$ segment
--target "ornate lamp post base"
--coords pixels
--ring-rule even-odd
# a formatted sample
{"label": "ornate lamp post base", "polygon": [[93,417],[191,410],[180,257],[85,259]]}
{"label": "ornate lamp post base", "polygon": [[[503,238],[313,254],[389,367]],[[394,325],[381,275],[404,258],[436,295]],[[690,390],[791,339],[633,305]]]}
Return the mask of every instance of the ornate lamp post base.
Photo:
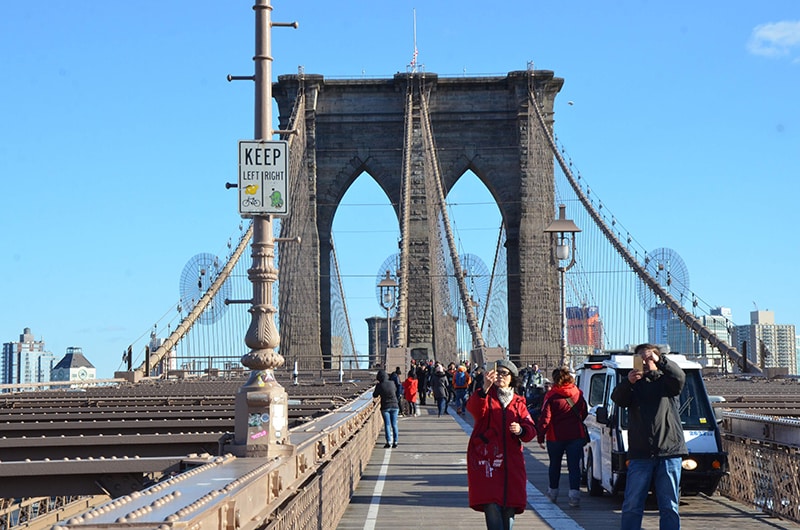
{"label": "ornate lamp post base", "polygon": [[240,388],[235,400],[235,430],[233,444],[225,447],[226,451],[238,457],[265,457],[272,458],[293,454],[294,446],[289,443],[288,428],[288,395],[284,388],[275,380],[272,369],[252,370],[249,380]]}

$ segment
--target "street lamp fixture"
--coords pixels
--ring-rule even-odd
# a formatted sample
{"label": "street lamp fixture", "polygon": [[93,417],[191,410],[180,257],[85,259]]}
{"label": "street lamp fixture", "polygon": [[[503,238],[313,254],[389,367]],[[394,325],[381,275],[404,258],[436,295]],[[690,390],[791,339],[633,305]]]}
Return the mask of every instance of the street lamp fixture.
{"label": "street lamp fixture", "polygon": [[398,283],[391,278],[390,272],[388,269],[384,278],[378,283],[378,287],[380,290],[380,296],[381,306],[387,311],[387,354],[388,352],[388,348],[392,346],[391,314],[391,310],[395,307],[397,299],[397,291]]}
{"label": "street lamp fixture", "polygon": [[[574,266],[576,259],[576,234],[581,231],[571,219],[566,219],[565,211],[567,207],[563,204],[559,204],[559,216],[543,231],[550,234],[551,242],[551,261],[557,265],[560,277],[561,326],[561,366],[567,365],[567,325],[565,291],[565,273]],[[568,265],[560,265],[565,260],[569,260]]]}

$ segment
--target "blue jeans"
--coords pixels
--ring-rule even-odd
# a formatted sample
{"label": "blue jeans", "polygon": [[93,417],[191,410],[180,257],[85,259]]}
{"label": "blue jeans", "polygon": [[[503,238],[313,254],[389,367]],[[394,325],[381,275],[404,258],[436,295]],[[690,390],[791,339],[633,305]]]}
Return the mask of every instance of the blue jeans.
{"label": "blue jeans", "polygon": [[390,409],[383,410],[382,413],[384,424],[385,436],[387,444],[397,444],[398,436],[398,422],[399,408],[388,408]]}
{"label": "blue jeans", "polygon": [[580,466],[583,450],[583,439],[573,439],[575,440],[553,441],[547,441],[546,445],[549,458],[549,487],[552,489],[558,489],[560,480],[563,455],[566,453],[568,474],[569,478],[569,489],[574,490],[580,490],[581,471]]}
{"label": "blue jeans", "polygon": [[467,389],[462,389],[458,388],[460,389],[455,389],[455,404],[456,410],[462,412],[465,410]]}
{"label": "blue jeans", "polygon": [[487,530],[512,530],[514,521],[515,511],[514,507],[502,507],[495,503],[494,503],[484,505],[484,512]]}
{"label": "blue jeans", "polygon": [[660,523],[659,530],[680,530],[679,501],[679,488],[682,457],[667,458],[635,459],[630,461],[628,466],[622,513],[621,530],[640,530],[645,504],[652,480],[655,489],[655,493],[659,508]]}

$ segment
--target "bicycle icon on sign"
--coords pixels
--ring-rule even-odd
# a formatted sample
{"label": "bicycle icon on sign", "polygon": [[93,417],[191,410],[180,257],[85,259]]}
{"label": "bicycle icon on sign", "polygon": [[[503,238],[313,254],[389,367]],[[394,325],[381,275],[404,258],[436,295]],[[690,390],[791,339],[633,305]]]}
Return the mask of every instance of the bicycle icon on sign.
{"label": "bicycle icon on sign", "polygon": [[242,201],[242,206],[245,207],[250,206],[257,207],[261,206],[261,200],[255,197],[248,197],[243,200]]}

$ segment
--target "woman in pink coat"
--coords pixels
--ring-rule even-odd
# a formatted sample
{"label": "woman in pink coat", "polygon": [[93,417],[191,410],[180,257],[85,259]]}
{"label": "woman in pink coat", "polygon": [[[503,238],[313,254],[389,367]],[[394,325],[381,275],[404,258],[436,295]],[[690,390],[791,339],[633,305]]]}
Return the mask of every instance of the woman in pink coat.
{"label": "woman in pink coat", "polygon": [[501,530],[510,528],[515,515],[523,512],[527,502],[526,484],[527,480],[522,444],[533,439],[536,433],[535,426],[526,406],[525,398],[516,393],[518,374],[517,366],[507,360],[499,360],[493,369],[484,374],[484,387],[474,392],[466,404],[466,408],[474,418],[474,426],[469,442],[467,455],[469,504],[472,509],[484,512],[488,530]]}
{"label": "woman in pink coat", "polygon": [[545,396],[537,423],[539,445],[543,448],[546,437],[549,460],[549,487],[547,495],[552,502],[556,502],[561,473],[561,465],[564,454],[566,452],[569,480],[569,506],[578,507],[580,503],[580,464],[583,452],[585,428],[582,421],[586,418],[588,406],[581,391],[576,386],[572,375],[566,366],[553,370],[553,387]]}

